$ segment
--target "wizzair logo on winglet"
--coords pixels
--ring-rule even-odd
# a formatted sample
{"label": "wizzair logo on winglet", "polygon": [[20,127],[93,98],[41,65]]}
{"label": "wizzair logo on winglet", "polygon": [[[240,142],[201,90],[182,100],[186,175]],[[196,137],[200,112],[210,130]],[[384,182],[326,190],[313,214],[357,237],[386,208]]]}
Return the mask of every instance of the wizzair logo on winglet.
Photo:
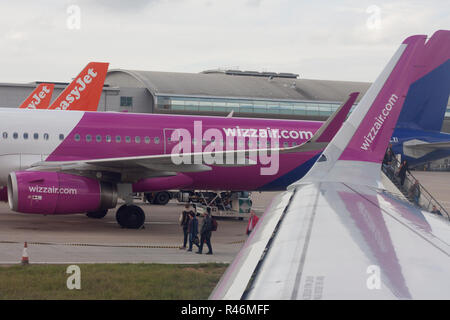
{"label": "wizzair logo on winglet", "polygon": [[363,137],[364,140],[361,145],[360,148],[365,151],[369,150],[378,133],[382,127],[385,121],[388,117],[392,109],[398,100],[399,99],[396,94],[392,94],[388,101],[381,111],[379,115],[375,117],[375,121],[368,133],[368,134]]}
{"label": "wizzair logo on winglet", "polygon": [[44,100],[47,95],[48,93],[49,95],[50,90],[47,86],[43,86],[41,91],[40,92],[33,95],[33,100],[28,104],[27,109],[36,109],[36,107],[40,104],[42,100]]}
{"label": "wizzair logo on winglet", "polygon": [[59,105],[56,109],[65,110],[70,107],[70,106],[75,100],[79,100],[81,98],[82,92],[86,90],[86,89],[93,80],[93,79],[97,77],[98,73],[94,71],[93,67],[87,70],[87,74],[81,76],[76,80],[74,89],[70,91],[70,93],[66,96],[64,100],[61,101]]}

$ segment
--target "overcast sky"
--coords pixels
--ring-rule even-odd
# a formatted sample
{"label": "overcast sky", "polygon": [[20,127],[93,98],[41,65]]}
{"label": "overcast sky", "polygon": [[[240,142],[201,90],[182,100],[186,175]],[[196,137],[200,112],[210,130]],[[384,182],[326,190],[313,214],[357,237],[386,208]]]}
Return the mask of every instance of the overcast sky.
{"label": "overcast sky", "polygon": [[228,68],[247,70],[299,73],[300,78],[360,81],[373,81],[405,37],[415,34],[430,34],[439,29],[450,29],[450,5],[448,0],[416,1],[349,1],[251,0],[144,0],[128,1],[108,0],[17,1],[0,1],[0,82],[69,81],[90,61],[101,61],[110,62],[110,69],[115,68],[178,72],[198,72],[209,69]]}

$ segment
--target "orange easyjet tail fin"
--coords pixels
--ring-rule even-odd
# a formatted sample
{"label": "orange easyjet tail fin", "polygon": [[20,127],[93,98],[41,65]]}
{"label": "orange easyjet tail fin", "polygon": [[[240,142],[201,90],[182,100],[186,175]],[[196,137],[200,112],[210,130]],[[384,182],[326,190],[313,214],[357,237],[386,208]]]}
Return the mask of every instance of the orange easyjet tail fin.
{"label": "orange easyjet tail fin", "polygon": [[36,88],[23,102],[18,108],[35,109],[46,109],[49,107],[54,87],[54,84],[40,83]]}
{"label": "orange easyjet tail fin", "polygon": [[49,108],[50,109],[72,110],[91,111],[95,111],[97,110],[108,68],[109,63],[91,62],[80,73],[55,100]]}

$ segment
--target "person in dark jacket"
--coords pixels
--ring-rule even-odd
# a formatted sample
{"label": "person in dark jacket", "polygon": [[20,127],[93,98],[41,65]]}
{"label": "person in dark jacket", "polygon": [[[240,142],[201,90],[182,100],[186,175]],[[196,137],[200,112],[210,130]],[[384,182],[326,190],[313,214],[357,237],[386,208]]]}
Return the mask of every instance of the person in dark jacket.
{"label": "person in dark jacket", "polygon": [[212,227],[211,208],[207,206],[207,213],[204,214],[204,217],[202,223],[200,234],[200,243],[199,247],[198,254],[202,254],[202,250],[205,242],[208,247],[208,251],[209,250],[206,254],[213,254],[211,243],[210,238],[211,240]]}
{"label": "person in dark jacket", "polygon": [[382,164],[382,168],[383,170],[388,176],[391,179],[391,181],[394,176],[394,174],[395,168],[394,170],[395,162],[395,156],[392,151],[391,147],[389,147],[386,151]]}
{"label": "person in dark jacket", "polygon": [[391,165],[392,159],[393,161],[393,156],[390,149],[387,149],[383,160],[383,165]]}
{"label": "person in dark jacket", "polygon": [[191,210],[190,204],[186,204],[185,206],[185,210],[183,210],[183,211],[180,218],[180,225],[182,226],[184,237],[183,242],[183,246],[179,248],[181,249],[186,249],[186,246],[188,238],[188,233],[189,215],[190,213],[194,214],[194,212],[195,211]]}
{"label": "person in dark jacket", "polygon": [[400,182],[403,187],[404,183],[406,176],[406,172],[408,171],[409,173],[409,169],[408,162],[405,160],[404,160],[401,165],[399,170],[399,174]]}
{"label": "person in dark jacket", "polygon": [[194,213],[189,213],[188,233],[189,237],[189,249],[186,251],[192,251],[192,248],[193,244],[197,245],[198,248],[199,245],[195,241],[198,235],[198,221]]}

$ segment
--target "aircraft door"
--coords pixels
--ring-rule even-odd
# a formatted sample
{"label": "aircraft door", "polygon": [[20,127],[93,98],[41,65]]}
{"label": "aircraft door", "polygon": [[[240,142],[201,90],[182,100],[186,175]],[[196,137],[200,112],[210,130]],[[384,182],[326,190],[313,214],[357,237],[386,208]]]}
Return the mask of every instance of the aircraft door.
{"label": "aircraft door", "polygon": [[164,153],[166,154],[170,154],[174,146],[178,144],[178,141],[172,141],[171,137],[173,132],[177,129],[166,128],[163,130],[164,136]]}

